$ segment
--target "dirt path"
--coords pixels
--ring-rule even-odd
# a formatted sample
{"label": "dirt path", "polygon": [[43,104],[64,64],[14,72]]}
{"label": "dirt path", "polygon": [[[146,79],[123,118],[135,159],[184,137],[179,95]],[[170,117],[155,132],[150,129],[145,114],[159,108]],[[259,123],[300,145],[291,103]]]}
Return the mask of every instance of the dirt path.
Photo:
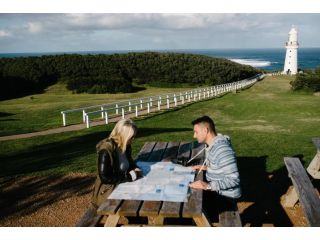
{"label": "dirt path", "polygon": [[[46,135],[60,133],[74,131],[83,130],[81,129],[86,129],[86,125],[85,123],[81,123],[81,124],[68,125],[68,126],[50,129],[48,130],[41,131],[29,133],[6,136],[4,136],[0,137],[0,141],[4,141],[11,140],[29,138],[37,136],[41,136]],[[97,120],[99,121],[94,121],[90,122],[90,126],[97,126],[106,124],[104,120]],[[116,122],[120,120],[122,116],[117,116],[109,119],[109,123]],[[163,111],[163,110],[158,111],[157,107],[153,106],[154,107],[150,108],[150,113],[153,113]],[[131,113],[125,115],[126,118],[131,118],[135,117],[135,112],[131,112]],[[148,110],[141,110],[143,111],[139,111],[139,116],[145,115],[148,114]],[[174,104],[170,104],[170,109],[175,108]],[[180,104],[176,106],[178,107],[183,106]],[[164,106],[162,106],[162,109],[164,109]]]}

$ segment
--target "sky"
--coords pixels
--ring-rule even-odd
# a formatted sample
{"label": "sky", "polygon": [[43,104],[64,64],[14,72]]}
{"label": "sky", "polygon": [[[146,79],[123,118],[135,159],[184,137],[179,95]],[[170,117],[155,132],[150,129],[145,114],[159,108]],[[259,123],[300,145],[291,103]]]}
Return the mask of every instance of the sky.
{"label": "sky", "polygon": [[290,28],[294,25],[298,28],[300,47],[320,47],[320,13],[292,13],[284,14],[278,13],[268,14],[242,13],[238,14],[234,13],[189,13],[185,14],[157,13],[72,13],[57,14],[51,13],[38,13],[22,14],[0,13],[0,53],[29,52],[85,51],[132,50],[183,49],[209,49],[232,48],[282,48],[287,39]]}

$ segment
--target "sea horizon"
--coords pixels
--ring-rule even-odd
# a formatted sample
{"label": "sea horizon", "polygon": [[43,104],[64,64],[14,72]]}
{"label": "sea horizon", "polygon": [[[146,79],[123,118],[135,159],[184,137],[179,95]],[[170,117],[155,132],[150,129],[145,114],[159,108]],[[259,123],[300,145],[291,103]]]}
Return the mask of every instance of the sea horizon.
{"label": "sea horizon", "polygon": [[[220,48],[218,49],[155,49],[133,50],[96,50],[92,51],[88,50],[76,51],[63,51],[41,52],[32,52],[0,53],[0,58],[36,57],[44,56],[70,54],[91,55],[106,54],[108,55],[113,54],[123,54],[133,52],[159,52],[182,53],[201,55],[212,57],[216,57],[225,58],[238,63],[252,66],[261,69],[269,71],[282,71],[284,63],[286,48]],[[299,48],[298,53],[298,68],[303,69],[312,69],[320,67],[320,47],[309,47],[305,48]]]}

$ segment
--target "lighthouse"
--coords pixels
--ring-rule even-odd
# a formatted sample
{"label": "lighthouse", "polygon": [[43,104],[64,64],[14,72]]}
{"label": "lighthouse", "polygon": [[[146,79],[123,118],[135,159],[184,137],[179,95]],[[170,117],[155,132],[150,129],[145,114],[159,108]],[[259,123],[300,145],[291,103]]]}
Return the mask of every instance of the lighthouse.
{"label": "lighthouse", "polygon": [[298,47],[299,47],[297,35],[298,35],[297,31],[293,25],[288,35],[288,40],[286,43],[286,53],[284,67],[283,74],[293,75],[297,73],[298,59]]}

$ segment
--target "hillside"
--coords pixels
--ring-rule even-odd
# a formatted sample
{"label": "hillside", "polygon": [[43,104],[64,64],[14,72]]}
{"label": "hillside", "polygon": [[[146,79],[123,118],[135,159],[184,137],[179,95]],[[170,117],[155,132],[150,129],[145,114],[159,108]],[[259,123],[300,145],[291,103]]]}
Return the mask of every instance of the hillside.
{"label": "hillside", "polygon": [[187,84],[195,86],[204,85],[214,85],[241,80],[255,75],[260,71],[252,67],[235,63],[225,59],[197,55],[177,53],[168,53],[146,52],[144,53],[135,53],[104,55],[74,55],[76,54],[35,57],[23,57],[11,59],[7,58],[0,59],[0,82],[2,87],[0,91],[0,100],[10,99],[43,92],[45,88],[59,82],[66,83],[67,88],[75,93],[106,93],[133,92],[137,90],[133,83],[164,87],[176,87],[182,84]]}

